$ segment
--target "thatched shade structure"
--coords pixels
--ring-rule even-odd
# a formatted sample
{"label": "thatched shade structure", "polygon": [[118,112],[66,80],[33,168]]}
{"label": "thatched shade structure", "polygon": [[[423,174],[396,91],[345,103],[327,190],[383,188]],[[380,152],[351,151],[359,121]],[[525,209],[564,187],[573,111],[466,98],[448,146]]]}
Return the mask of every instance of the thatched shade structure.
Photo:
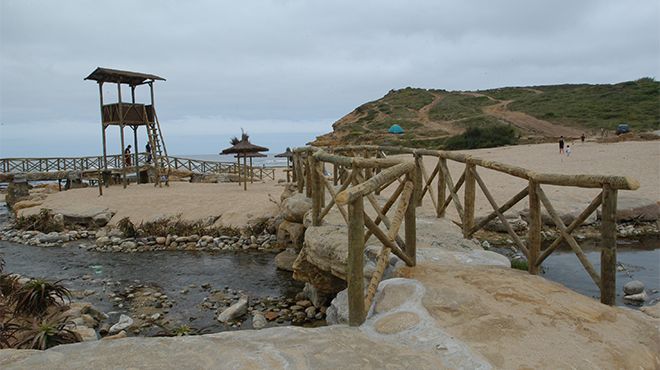
{"label": "thatched shade structure", "polygon": [[[275,157],[282,158],[287,158],[287,169],[285,170],[287,175],[287,182],[290,182],[291,178],[290,179],[290,174],[292,171],[295,177],[295,172],[293,169],[292,163],[293,153],[289,147],[287,147],[285,152],[275,155]],[[295,181],[295,179],[292,180]]]}
{"label": "thatched shade structure", "polygon": [[[266,156],[258,153],[260,152],[269,150],[268,148],[252,144],[249,140],[249,135],[243,131],[240,141],[238,138],[234,137],[230,142],[232,146],[224,150],[219,154],[236,154],[239,176],[239,187],[240,185],[240,158],[243,158],[243,165],[245,177],[243,179],[244,190],[247,190],[247,181],[248,169],[247,158],[250,158],[249,173],[252,174],[252,158],[259,156]],[[252,184],[253,180],[252,175],[250,175],[250,181]]]}

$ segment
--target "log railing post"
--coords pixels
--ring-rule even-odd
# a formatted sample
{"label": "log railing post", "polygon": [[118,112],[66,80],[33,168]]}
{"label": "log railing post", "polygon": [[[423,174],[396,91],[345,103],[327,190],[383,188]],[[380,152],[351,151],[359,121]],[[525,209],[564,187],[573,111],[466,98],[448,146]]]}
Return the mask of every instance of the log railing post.
{"label": "log railing post", "polygon": [[436,216],[439,218],[445,216],[445,209],[444,205],[446,198],[446,178],[443,169],[442,162],[447,160],[443,158],[438,158],[437,168],[438,174],[437,187],[438,201],[436,211]]}
{"label": "log railing post", "polygon": [[363,271],[364,245],[364,208],[363,197],[359,196],[354,200],[349,203],[348,210],[349,214],[348,237],[348,253],[347,276],[348,294],[349,316],[349,326],[359,326],[364,322],[365,318],[364,285]]}
{"label": "log railing post", "polygon": [[306,188],[306,197],[311,198],[312,198],[312,182],[314,166],[312,166],[312,163],[310,158],[312,157],[311,153],[307,153],[305,163],[306,161],[306,178],[305,182]]}
{"label": "log railing post", "polygon": [[[416,265],[416,206],[415,202],[418,198],[418,189],[414,185],[412,194],[404,216],[405,250],[405,254],[409,256],[412,262],[412,266]],[[417,177],[413,172],[412,176],[408,175],[408,180],[414,179]]]}
{"label": "log railing post", "polygon": [[322,206],[321,197],[321,185],[322,187],[320,176],[316,169],[318,166],[317,160],[310,154],[308,157],[308,171],[311,176],[311,180],[308,187],[311,188],[312,210],[312,226],[320,226],[320,215]]}
{"label": "log railing post", "polygon": [[606,184],[603,186],[602,205],[602,211],[601,234],[602,241],[601,252],[601,303],[614,306],[616,297],[616,265],[617,261],[616,248],[616,221],[617,199],[617,190]]}
{"label": "log railing post", "polygon": [[476,181],[474,173],[476,166],[469,160],[467,159],[465,169],[464,198],[464,217],[462,221],[463,234],[464,238],[470,238],[470,233],[474,225],[475,209],[476,185]]}
{"label": "log railing post", "polygon": [[419,162],[423,160],[423,157],[417,154],[414,154],[415,160],[415,169],[413,173],[414,193],[415,197],[411,203],[418,207],[422,205],[422,166]]}
{"label": "log railing post", "polygon": [[532,180],[530,180],[528,189],[529,197],[529,216],[530,220],[528,232],[528,253],[527,257],[528,263],[528,270],[530,274],[538,275],[539,267],[535,264],[540,254],[541,240],[541,230],[542,226],[541,211],[541,202],[538,194],[539,184]]}

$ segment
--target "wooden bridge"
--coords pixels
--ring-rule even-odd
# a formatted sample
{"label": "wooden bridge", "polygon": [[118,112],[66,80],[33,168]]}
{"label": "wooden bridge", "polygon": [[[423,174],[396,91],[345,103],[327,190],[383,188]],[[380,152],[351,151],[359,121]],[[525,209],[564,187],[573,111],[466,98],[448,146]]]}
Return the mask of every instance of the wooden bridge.
{"label": "wooden bridge", "polygon": [[[306,147],[294,149],[294,179],[300,191],[312,199],[312,226],[319,226],[332,207],[336,207],[348,226],[348,258],[347,275],[350,325],[359,325],[364,321],[387,264],[389,253],[394,253],[410,267],[416,264],[416,208],[426,201],[432,202],[437,217],[444,217],[447,207],[453,202],[458,214],[464,237],[469,238],[495,218],[501,221],[520,252],[527,257],[529,274],[538,274],[542,262],[564,242],[568,244],[601,292],[600,301],[611,306],[615,303],[616,259],[616,214],[618,189],[635,190],[640,184],[634,179],[618,176],[571,175],[538,173],[522,168],[454,152],[393,147],[364,145],[327,148]],[[544,185],[598,188],[602,190],[581,213],[567,226],[542,189]],[[601,209],[601,264],[600,273],[595,269],[571,233],[600,207]],[[502,205],[498,204],[479,173],[478,168],[488,169],[526,180],[528,184]],[[363,254],[365,243],[374,235],[383,245],[365,297],[363,282]],[[503,213],[528,197],[530,222],[525,240],[513,230]],[[542,251],[542,205],[550,216],[560,236]],[[493,210],[488,216],[476,223],[475,216],[475,198],[478,185]],[[391,186],[396,188],[388,200],[382,205],[374,195]],[[448,160],[462,164],[463,172],[457,177],[449,171]],[[430,172],[425,168],[423,157],[434,157],[437,163]],[[365,210],[364,201],[365,197],[377,215],[373,220]],[[326,178],[323,168],[325,162],[333,167],[332,180]],[[404,238],[398,233],[403,224]],[[330,196],[326,205],[326,189]],[[463,197],[458,195],[463,187]],[[393,214],[387,214],[393,208]]]}
{"label": "wooden bridge", "polygon": [[[79,172],[92,172],[104,169],[103,156],[89,156],[85,157],[61,157],[39,158],[0,158],[0,172],[6,176],[20,174],[42,174],[39,179],[48,179],[48,174],[63,173],[74,171]],[[170,169],[202,174],[209,173],[244,174],[247,168],[235,162],[228,162],[194,159],[169,156],[165,158]],[[253,167],[251,176],[254,178],[275,180],[275,169],[263,167]],[[120,171],[125,157],[121,155],[107,155],[108,169]],[[151,165],[147,153],[139,153],[130,157],[134,161],[137,156],[137,166],[142,167]]]}

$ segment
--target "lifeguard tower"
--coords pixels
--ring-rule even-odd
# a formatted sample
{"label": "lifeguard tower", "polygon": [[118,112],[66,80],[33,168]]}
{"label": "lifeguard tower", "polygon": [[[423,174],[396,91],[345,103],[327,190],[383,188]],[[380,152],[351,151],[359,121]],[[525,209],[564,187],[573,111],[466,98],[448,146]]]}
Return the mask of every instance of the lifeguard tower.
{"label": "lifeguard tower", "polygon": [[[108,174],[108,167],[106,137],[106,129],[110,126],[116,126],[120,127],[121,157],[121,172],[123,187],[127,186],[126,172],[134,168],[138,181],[140,177],[140,161],[137,130],[142,126],[146,127],[149,144],[151,148],[151,153],[145,153],[143,162],[148,168],[152,165],[155,170],[155,183],[160,186],[163,181],[167,184],[170,168],[162,132],[155,109],[154,92],[153,83],[158,80],[165,82],[164,78],[154,75],[99,67],[84,79],[97,81],[99,89],[102,131],[103,159],[103,167]],[[134,147],[132,166],[128,166],[124,154],[126,149],[124,131],[125,126],[133,128]],[[104,104],[103,89],[103,83],[115,83],[117,87],[117,103]],[[150,92],[150,105],[135,102],[135,88],[145,84],[149,86]],[[129,85],[131,93],[131,103],[122,101],[121,84]]]}

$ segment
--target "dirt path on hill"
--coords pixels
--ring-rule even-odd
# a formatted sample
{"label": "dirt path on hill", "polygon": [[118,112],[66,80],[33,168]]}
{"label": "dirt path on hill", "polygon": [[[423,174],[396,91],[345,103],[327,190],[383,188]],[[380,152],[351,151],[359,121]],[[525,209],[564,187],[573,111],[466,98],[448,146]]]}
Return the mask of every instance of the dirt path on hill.
{"label": "dirt path on hill", "polygon": [[510,123],[534,135],[540,135],[550,137],[556,137],[560,136],[571,137],[579,137],[583,131],[575,128],[557,125],[522,112],[514,111],[509,110],[508,105],[514,100],[505,100],[493,105],[482,107],[483,111],[487,114]]}
{"label": "dirt path on hill", "polygon": [[[561,136],[578,138],[584,131],[579,129],[565,126],[557,125],[547,121],[539,119],[531,115],[521,112],[511,111],[508,106],[515,100],[499,100],[485,94],[475,93],[463,93],[466,95],[478,97],[485,97],[492,101],[496,102],[495,104],[483,107],[482,110],[486,114],[512,124],[530,134],[551,137],[557,137]],[[525,89],[537,94],[542,94],[542,91],[530,88]]]}
{"label": "dirt path on hill", "polygon": [[432,120],[430,117],[430,110],[432,109],[444,99],[445,95],[434,94],[435,96],[434,100],[430,103],[420,109],[417,113],[417,120],[424,125],[426,129],[433,130],[437,130],[439,129],[445,131],[450,135],[455,135],[459,134],[463,132],[463,130],[455,126],[449,121],[442,121]]}

